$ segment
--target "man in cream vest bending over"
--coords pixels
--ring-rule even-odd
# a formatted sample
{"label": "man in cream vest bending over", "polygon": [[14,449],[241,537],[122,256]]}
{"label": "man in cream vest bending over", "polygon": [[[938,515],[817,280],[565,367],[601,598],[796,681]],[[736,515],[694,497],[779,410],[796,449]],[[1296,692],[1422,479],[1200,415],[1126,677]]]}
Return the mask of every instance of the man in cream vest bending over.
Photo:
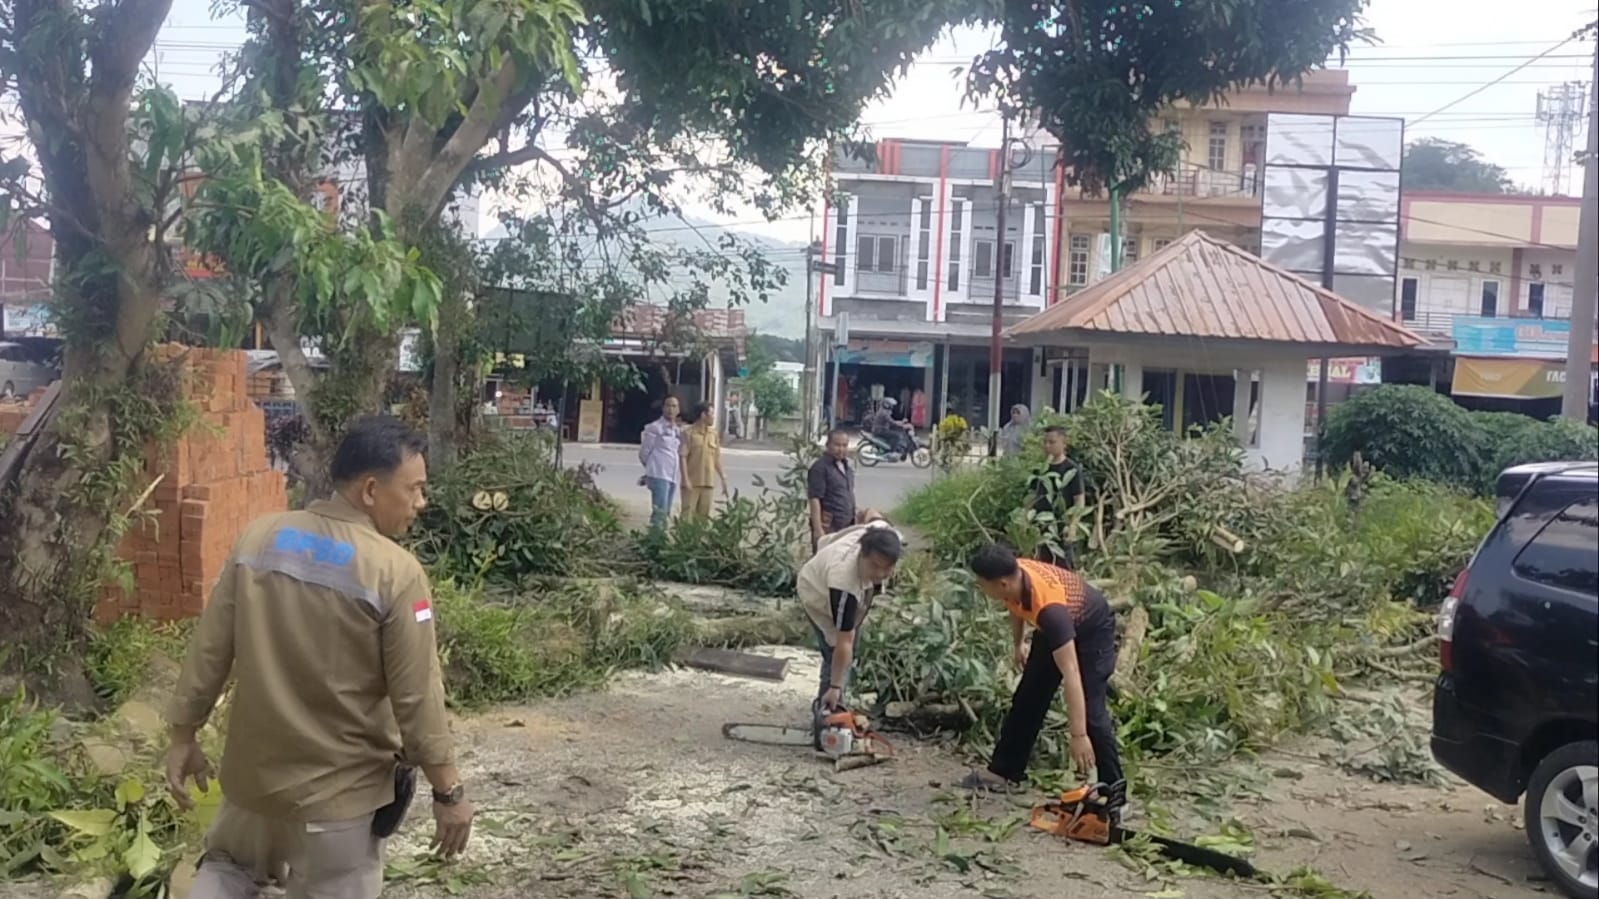
{"label": "man in cream vest bending over", "polygon": [[882,593],[884,584],[891,578],[904,549],[899,533],[878,514],[868,509],[863,515],[863,523],[820,538],[816,554],[801,567],[797,580],[798,599],[816,629],[821,657],[821,670],[818,694],[813,706],[814,732],[820,740],[823,718],[842,707],[854,657],[857,636],[874,600]]}

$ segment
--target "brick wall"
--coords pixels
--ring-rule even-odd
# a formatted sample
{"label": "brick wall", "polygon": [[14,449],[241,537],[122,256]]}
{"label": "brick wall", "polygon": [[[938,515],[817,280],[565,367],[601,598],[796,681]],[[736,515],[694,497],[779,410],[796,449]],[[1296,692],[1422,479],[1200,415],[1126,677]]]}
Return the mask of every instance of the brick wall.
{"label": "brick wall", "polygon": [[169,347],[159,348],[159,356],[184,355],[190,401],[198,407],[202,419],[172,446],[152,450],[147,475],[162,477],[144,506],[158,514],[135,525],[119,548],[122,559],[132,564],[133,590],[109,587],[95,614],[103,622],[134,613],[163,620],[190,617],[200,613],[240,533],[252,519],[288,508],[284,474],[270,468],[266,449],[264,414],[248,397],[247,356],[242,352]]}
{"label": "brick wall", "polygon": [[[16,433],[21,427],[47,388],[41,388],[26,396],[0,400],[0,435],[7,437]],[[6,442],[0,439],[0,444]]]}

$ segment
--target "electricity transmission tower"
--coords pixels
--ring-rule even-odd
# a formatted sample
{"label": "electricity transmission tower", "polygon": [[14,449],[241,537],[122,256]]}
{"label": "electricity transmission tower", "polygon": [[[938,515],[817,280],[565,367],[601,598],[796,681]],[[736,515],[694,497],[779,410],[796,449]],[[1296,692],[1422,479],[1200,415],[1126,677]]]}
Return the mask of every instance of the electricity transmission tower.
{"label": "electricity transmission tower", "polygon": [[1537,120],[1545,126],[1546,145],[1543,166],[1543,189],[1549,195],[1564,195],[1573,158],[1575,137],[1585,112],[1585,83],[1573,81],[1560,84],[1539,92],[1536,110]]}

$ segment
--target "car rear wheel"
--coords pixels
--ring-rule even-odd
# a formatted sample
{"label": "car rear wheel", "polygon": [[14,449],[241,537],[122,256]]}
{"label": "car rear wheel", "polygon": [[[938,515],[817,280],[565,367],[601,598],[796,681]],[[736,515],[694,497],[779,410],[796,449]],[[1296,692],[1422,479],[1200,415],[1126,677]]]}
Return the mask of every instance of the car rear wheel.
{"label": "car rear wheel", "polygon": [[1533,772],[1525,799],[1526,830],[1534,852],[1540,863],[1567,895],[1581,899],[1599,899],[1599,741],[1581,741],[1560,747],[1546,757]]}

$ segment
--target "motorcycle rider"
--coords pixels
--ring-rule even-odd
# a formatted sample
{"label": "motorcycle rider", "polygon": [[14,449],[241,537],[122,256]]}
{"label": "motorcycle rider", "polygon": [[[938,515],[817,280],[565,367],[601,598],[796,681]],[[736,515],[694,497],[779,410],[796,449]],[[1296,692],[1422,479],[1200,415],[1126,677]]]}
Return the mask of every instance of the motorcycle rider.
{"label": "motorcycle rider", "polygon": [[885,442],[891,452],[896,454],[902,459],[909,458],[915,449],[915,441],[911,433],[912,427],[908,422],[894,420],[892,413],[897,401],[885,397],[880,403],[878,410],[869,416],[865,424],[867,432]]}

